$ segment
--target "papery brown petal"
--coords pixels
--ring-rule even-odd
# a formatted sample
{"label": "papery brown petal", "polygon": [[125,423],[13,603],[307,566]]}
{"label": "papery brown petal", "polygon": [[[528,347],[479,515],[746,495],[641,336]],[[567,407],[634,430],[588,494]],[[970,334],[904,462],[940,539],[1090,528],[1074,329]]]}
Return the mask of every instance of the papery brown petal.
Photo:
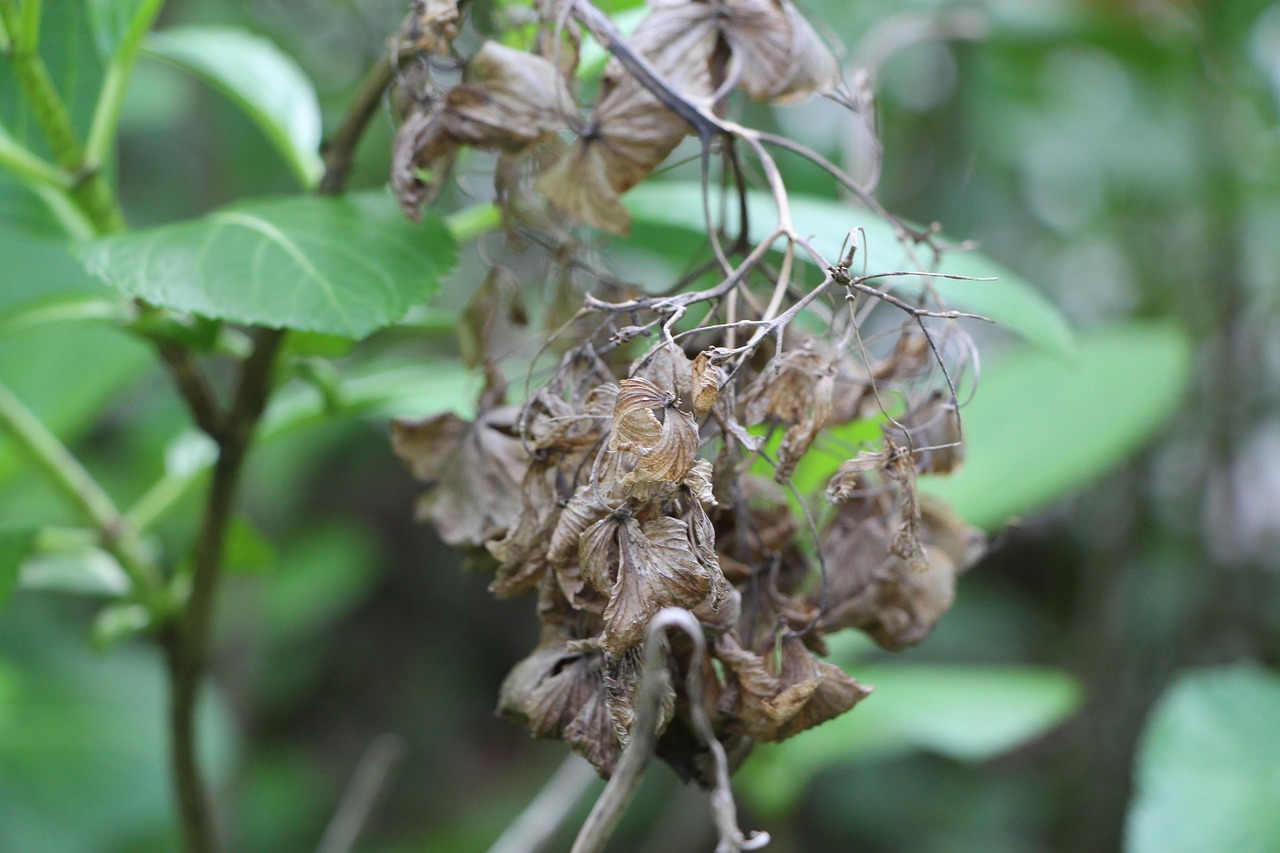
{"label": "papery brown petal", "polygon": [[568,128],[568,119],[577,114],[577,107],[561,75],[551,63],[542,57],[489,41],[468,62],[462,85],[450,91],[445,109],[450,133],[460,142],[474,145],[521,149],[547,134]]}
{"label": "papery brown petal", "polygon": [[787,424],[799,424],[807,418],[813,390],[819,379],[826,372],[823,357],[811,349],[807,347],[788,351],[781,358],[776,371],[771,367],[765,370],[748,388],[742,399],[746,425],[756,425],[772,418]]}
{"label": "papery brown petal", "polygon": [[[624,485],[659,483],[677,484],[682,482],[693,467],[699,443],[697,422],[690,414],[671,407],[675,398],[644,378],[633,378],[620,381],[609,448],[614,451],[628,451],[636,457],[636,467],[622,479]],[[660,422],[654,412],[655,407],[663,411],[664,420]]]}
{"label": "papery brown petal", "polygon": [[842,504],[859,493],[871,488],[866,475],[870,472],[881,470],[887,463],[887,455],[882,451],[863,451],[857,456],[842,463],[829,481],[826,492],[827,500],[834,505]]}
{"label": "papery brown petal", "polygon": [[423,181],[421,169],[432,163],[446,167],[436,169],[437,173],[447,172],[447,164],[457,147],[457,143],[445,132],[442,117],[443,113],[442,102],[429,107],[411,111],[397,130],[393,143],[390,179],[392,189],[406,216],[414,220],[419,220],[419,207],[434,194],[436,181]]}
{"label": "papery brown petal", "polygon": [[501,357],[506,354],[498,349],[512,347],[512,330],[527,323],[520,288],[513,272],[504,266],[494,265],[469,301],[458,326],[460,355],[467,366],[474,368],[493,356]]}
{"label": "papery brown petal", "polygon": [[633,519],[626,519],[618,533],[619,564],[609,603],[605,610],[602,646],[608,655],[616,657],[641,641],[652,618],[664,607],[692,608],[705,600],[712,584],[709,571],[697,560],[690,545],[687,525],[680,519],[661,517],[641,525]]}
{"label": "papery brown petal", "polygon": [[617,535],[623,524],[623,520],[613,516],[608,516],[596,522],[582,532],[579,539],[579,563],[582,577],[591,588],[602,594],[610,595],[614,587],[617,567],[616,553]]}
{"label": "papery brown petal", "polygon": [[[546,558],[555,569],[557,579],[565,595],[572,601],[577,601],[585,582],[578,564],[582,535],[585,530],[608,514],[608,509],[600,505],[595,496],[595,491],[589,484],[580,487],[562,511],[551,535]],[[594,564],[592,571],[599,571],[598,565]],[[599,589],[608,590],[609,586],[603,585]]]}
{"label": "papery brown petal", "polygon": [[[538,181],[537,188],[562,212],[581,222],[612,233],[625,234],[629,229],[631,216],[619,200],[619,195],[644,180],[660,165],[690,131],[686,122],[669,110],[636,79],[611,62],[602,89],[602,95],[583,134],[569,152]],[[708,61],[715,46],[715,32],[701,3],[692,3],[653,11],[628,42],[633,51],[647,60],[664,81],[692,102],[709,104],[712,88]]]}
{"label": "papery brown petal", "polygon": [[783,689],[769,703],[773,717],[780,721],[771,739],[780,741],[834,718],[846,712],[872,692],[871,688],[860,684],[837,666],[814,657],[799,637],[791,635],[782,640],[780,681]]}
{"label": "papery brown petal", "polygon": [[708,413],[716,404],[720,387],[729,380],[725,369],[713,363],[709,352],[702,352],[695,357],[692,367],[693,389],[693,412],[696,417],[701,417]]}
{"label": "papery brown petal", "polygon": [[914,563],[894,553],[892,528],[898,526],[896,499],[888,492],[874,497],[856,498],[843,505],[822,543],[828,574],[827,609],[820,624],[826,632],[854,626],[865,631],[881,646],[894,650],[917,644],[925,638],[954,600],[956,575],[972,566],[985,551],[985,536],[963,522],[944,503],[926,497],[920,500],[921,518],[919,527],[920,557]]}
{"label": "papery brown petal", "polygon": [[790,63],[786,73],[780,76],[776,82],[753,97],[764,97],[775,103],[792,103],[806,98],[813,94],[833,91],[839,84],[841,79],[839,63],[831,52],[817,35],[810,24],[798,11],[793,4],[784,0],[783,4],[790,26],[791,36]]}
{"label": "papery brown petal", "polygon": [[428,482],[436,481],[455,455],[471,427],[470,423],[450,411],[439,415],[420,420],[398,419],[392,421],[391,428],[393,449],[417,479]]}
{"label": "papery brown petal", "polygon": [[604,697],[603,658],[599,653],[586,653],[572,649],[564,642],[540,647],[514,668],[501,687],[498,713],[517,720],[529,728],[535,738],[565,739],[603,775],[608,775],[616,762],[619,747]]}
{"label": "papery brown petal", "polygon": [[[449,414],[418,422],[399,420],[393,424],[393,443],[401,457],[434,484],[418,505],[418,518],[429,518],[435,525],[443,541],[452,545],[480,546],[487,540],[502,536],[515,522],[521,511],[520,488],[530,461],[519,440],[510,434],[516,413],[513,408],[505,407],[482,414],[467,430],[464,422]],[[445,458],[440,458],[436,451],[447,446]]]}
{"label": "papery brown petal", "polygon": [[[606,659],[604,670],[604,682],[605,702],[613,721],[615,737],[624,749],[629,742],[630,734],[639,710],[637,706],[643,674],[643,655],[641,646],[635,646],[617,659]],[[662,680],[655,730],[661,734],[674,715],[676,696],[671,677]]]}
{"label": "papery brown petal", "polygon": [[898,419],[905,429],[888,424],[884,430],[887,438],[900,448],[911,448],[915,467],[921,473],[948,474],[960,467],[964,457],[964,449],[961,443],[960,417],[956,407],[946,394],[935,392],[906,416]]}
{"label": "papery brown petal", "polygon": [[699,459],[692,467],[685,478],[683,484],[700,504],[709,507],[716,507],[717,501],[713,492],[713,466],[709,460]]}
{"label": "papery brown petal", "polygon": [[814,385],[811,392],[811,409],[800,421],[795,423],[787,430],[778,451],[775,478],[778,482],[783,482],[793,474],[798,463],[808,451],[830,417],[834,384],[834,370],[828,368]]}

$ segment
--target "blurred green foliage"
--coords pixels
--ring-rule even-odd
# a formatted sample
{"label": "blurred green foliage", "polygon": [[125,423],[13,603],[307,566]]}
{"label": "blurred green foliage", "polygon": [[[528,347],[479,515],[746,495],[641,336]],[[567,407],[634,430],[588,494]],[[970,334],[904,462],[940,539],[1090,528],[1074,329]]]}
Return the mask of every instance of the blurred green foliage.
{"label": "blurred green foliage", "polygon": [[[947,282],[956,294],[1022,282],[1025,308],[1001,319],[1057,356],[973,324],[986,363],[965,423],[971,456],[965,472],[936,488],[992,530],[1019,514],[1025,526],[998,534],[1004,548],[962,582],[956,607],[925,646],[896,658],[855,648],[840,661],[880,691],[849,716],[747,761],[744,827],[768,826],[778,850],[1120,850],[1137,744],[1144,728],[1130,850],[1274,848],[1274,668],[1280,661],[1280,475],[1269,451],[1280,426],[1280,135],[1280,14],[1262,1],[1219,4],[906,0],[805,4],[847,48],[846,67],[871,69],[883,165],[857,123],[815,105],[774,112],[744,107],[751,121],[796,137],[864,177],[881,172],[879,196],[889,209],[979,243],[1006,283]],[[535,636],[526,608],[492,600],[450,551],[410,520],[415,490],[386,449],[386,416],[470,409],[476,382],[454,359],[453,320],[481,279],[483,236],[429,305],[354,349],[341,338],[297,338],[287,361],[292,378],[268,410],[232,541],[230,580],[219,605],[216,690],[207,710],[207,749],[234,849],[272,851],[315,847],[363,751],[380,732],[397,732],[406,746],[363,850],[483,850],[538,789],[563,750],[531,742],[490,713],[499,681]],[[74,521],[3,436],[0,440],[0,598],[19,585],[0,617],[0,850],[172,850],[160,659],[129,637],[135,615],[64,591],[92,582],[108,593],[119,574],[103,551],[64,548],[19,565],[36,525]],[[288,193],[315,179],[314,140],[332,126],[405,12],[403,2],[171,0],[127,91],[115,164],[126,215],[139,228],[191,219],[234,202]],[[149,548],[174,550],[195,525],[194,493],[211,463],[143,343],[116,328],[114,309],[56,236],[66,224],[6,175],[0,175],[0,377],[136,515],[154,522]],[[45,59],[81,133],[87,133],[104,64],[134,3],[45,1]],[[635,239],[603,250],[632,276],[681,268],[697,249],[688,185],[638,191]],[[616,841],[616,850],[710,849],[712,836],[702,800],[656,768]],[[384,182],[391,123],[383,116],[358,154],[353,186],[377,192]],[[4,61],[0,63],[0,118],[14,137],[47,155]],[[788,184],[813,199],[817,234],[838,191],[810,167],[788,162]],[[1059,305],[1080,333],[1073,348],[1050,305]],[[454,208],[488,200],[474,179]],[[868,223],[866,250],[892,245]]]}

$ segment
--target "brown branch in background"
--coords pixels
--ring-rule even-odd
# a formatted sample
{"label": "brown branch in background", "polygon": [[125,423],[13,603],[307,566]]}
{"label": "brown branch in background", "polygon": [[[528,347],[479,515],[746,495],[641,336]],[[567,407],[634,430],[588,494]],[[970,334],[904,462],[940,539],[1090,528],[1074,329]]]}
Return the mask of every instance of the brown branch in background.
{"label": "brown branch in background", "polygon": [[215,438],[222,427],[222,416],[217,398],[192,357],[191,351],[181,344],[158,339],[157,348],[189,409],[196,426],[202,431]]}
{"label": "brown branch in background", "polygon": [[360,85],[356,95],[343,120],[334,134],[323,147],[324,172],[317,190],[322,195],[341,194],[353,165],[355,148],[382,101],[385,93],[401,69],[420,52],[412,48],[404,48],[373,65]]}

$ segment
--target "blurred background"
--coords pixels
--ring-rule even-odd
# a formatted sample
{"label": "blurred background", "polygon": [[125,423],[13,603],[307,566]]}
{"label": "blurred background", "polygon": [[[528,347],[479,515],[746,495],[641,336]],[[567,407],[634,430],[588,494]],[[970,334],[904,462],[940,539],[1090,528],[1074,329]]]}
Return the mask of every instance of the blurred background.
{"label": "blurred background", "polygon": [[[985,376],[965,425],[973,446],[965,473],[937,489],[995,536],[993,553],[961,581],[956,606],[920,648],[890,656],[853,641],[836,647],[836,659],[879,692],[847,717],[752,757],[737,781],[744,828],[767,828],[775,851],[1260,851],[1280,849],[1280,679],[1280,43],[1280,4],[1134,0],[808,1],[803,8],[844,52],[846,69],[867,68],[882,151],[878,196],[889,210],[968,240],[1057,305],[1076,331],[1074,351],[1048,354],[1005,333],[978,327]],[[365,410],[326,418],[313,388],[300,386],[252,462],[222,601],[205,742],[231,847],[246,851],[314,850],[360,762],[395,757],[357,850],[485,851],[541,787],[568,752],[493,716],[499,683],[536,641],[536,623],[528,600],[501,601],[411,514],[419,489],[389,451],[386,416],[461,407],[473,388],[459,364],[451,317],[479,283],[485,264],[472,245],[432,309],[350,352],[337,344],[328,364],[369,381]],[[172,849],[160,658],[146,644],[124,640],[91,575],[49,561],[24,568],[24,584],[0,614],[0,850],[143,851]],[[0,336],[0,374],[75,447],[127,505],[158,481],[179,483],[159,529],[175,543],[192,527],[199,490],[185,489],[201,449],[184,440],[185,413],[142,345],[107,328],[71,326],[41,339],[17,330]],[[130,89],[118,166],[124,208],[135,227],[191,217],[237,199],[293,191],[289,171],[255,125],[217,91],[155,58],[146,58]],[[314,82],[329,130],[406,12],[402,0],[171,0],[160,25],[239,26],[282,47]],[[655,763],[611,850],[709,851],[715,839],[704,796]],[[0,289],[0,308],[55,290],[74,263],[27,241],[41,226],[20,190],[0,182],[1,247],[10,278]],[[817,101],[786,110],[744,109],[743,120],[792,135],[866,178],[877,172],[866,120]],[[0,518],[49,520],[66,511],[0,438]],[[393,124],[387,110],[362,145],[352,187],[383,185]],[[830,179],[796,162],[783,162],[794,191],[835,199]],[[664,269],[663,244],[638,240],[617,251],[629,263]],[[55,28],[66,52],[92,52],[86,32],[67,22]],[[458,195],[486,193],[479,160]],[[62,84],[91,98],[97,82],[85,73]],[[565,849],[591,798],[587,797],[553,849]],[[421,365],[418,371],[377,372],[382,363]]]}

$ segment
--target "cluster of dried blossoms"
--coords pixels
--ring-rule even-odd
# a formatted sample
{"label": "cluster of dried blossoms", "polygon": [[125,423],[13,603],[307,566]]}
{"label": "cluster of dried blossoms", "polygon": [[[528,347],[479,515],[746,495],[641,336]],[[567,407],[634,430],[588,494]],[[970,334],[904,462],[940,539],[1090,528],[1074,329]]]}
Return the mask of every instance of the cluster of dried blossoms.
{"label": "cluster of dried blossoms", "polygon": [[[647,629],[664,608],[681,608],[698,619],[704,643],[672,640],[658,704],[658,753],[687,777],[714,784],[703,720],[738,760],[757,742],[779,741],[852,709],[870,690],[822,658],[828,633],[855,627],[892,650],[920,642],[953,601],[955,578],[982,554],[984,538],[915,487],[919,473],[947,473],[960,461],[960,427],[950,353],[965,352],[951,314],[876,290],[842,264],[829,264],[791,227],[773,164],[753,133],[718,117],[733,89],[769,101],[838,87],[838,65],[786,0],[659,0],[629,42],[618,42],[592,7],[572,0],[537,7],[543,27],[533,54],[486,42],[468,59],[460,82],[418,98],[398,137],[394,183],[407,210],[414,211],[461,145],[499,149],[499,197],[514,217],[542,203],[584,224],[619,232],[629,224],[618,195],[647,177],[690,132],[735,158],[735,142],[751,145],[775,195],[781,224],[751,251],[716,251],[723,279],[711,288],[658,297],[610,291],[619,302],[588,296],[572,327],[579,335],[550,345],[560,356],[548,379],[519,406],[504,405],[502,383],[492,377],[473,422],[450,414],[394,425],[395,449],[429,487],[418,509],[447,543],[481,554],[496,571],[491,590],[502,596],[535,594],[543,632],[537,648],[513,669],[502,689],[499,709],[539,737],[563,739],[608,777],[635,731]],[[580,119],[570,86],[577,49],[575,18],[615,52],[589,119]],[[798,465],[844,446],[846,459],[829,478],[825,510],[812,517],[787,489]],[[414,40],[437,52],[459,32],[455,6],[421,3],[413,22]],[[832,435],[849,423],[880,424],[880,439],[852,449]],[[791,266],[797,249],[819,261],[823,281],[806,289]],[[902,323],[879,323],[874,340],[866,334],[875,304],[901,311]],[[779,270],[767,269],[768,253],[779,240],[786,243]],[[690,671],[701,676],[698,696],[685,689]]]}

